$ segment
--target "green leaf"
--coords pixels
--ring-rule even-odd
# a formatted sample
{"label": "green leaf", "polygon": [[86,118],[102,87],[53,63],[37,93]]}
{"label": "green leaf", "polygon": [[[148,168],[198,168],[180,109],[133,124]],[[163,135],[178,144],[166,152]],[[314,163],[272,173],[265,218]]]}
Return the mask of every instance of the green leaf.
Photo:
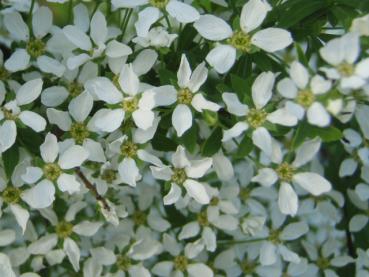
{"label": "green leaf", "polygon": [[180,140],[188,151],[192,154],[195,150],[197,145],[198,129],[197,124],[193,124],[191,128],[184,133],[180,139]]}
{"label": "green leaf", "polygon": [[165,130],[159,129],[158,130],[152,140],[152,146],[155,150],[162,151],[175,151],[177,146],[177,145],[174,141],[170,139],[165,136],[166,133]]}
{"label": "green leaf", "polygon": [[14,144],[13,146],[6,151],[2,153],[2,157],[4,165],[4,169],[7,176],[10,179],[15,167],[18,163],[19,159],[19,148],[17,144]]}
{"label": "green leaf", "polygon": [[252,104],[252,101],[250,96],[251,94],[251,87],[252,83],[250,79],[242,78],[234,74],[231,74],[231,82],[233,91],[236,92],[241,102],[243,102],[243,101],[247,104]]}
{"label": "green leaf", "polygon": [[221,148],[222,142],[221,143],[222,135],[222,129],[219,127],[217,127],[211,134],[205,142],[204,142],[202,150],[202,155],[207,156],[212,156],[216,153],[217,153],[220,148]]}
{"label": "green leaf", "polygon": [[235,152],[234,158],[243,158],[247,156],[253,149],[254,145],[252,141],[249,137],[245,135],[241,142],[240,143],[236,153]]}
{"label": "green leaf", "polygon": [[28,128],[18,128],[17,135],[17,141],[30,152],[34,154],[39,154],[39,148],[42,143],[43,143],[43,139],[41,135]]}
{"label": "green leaf", "polygon": [[332,126],[331,126],[326,128],[311,127],[313,128],[312,133],[321,138],[323,142],[332,142],[340,140],[343,136],[342,132],[337,128]]}

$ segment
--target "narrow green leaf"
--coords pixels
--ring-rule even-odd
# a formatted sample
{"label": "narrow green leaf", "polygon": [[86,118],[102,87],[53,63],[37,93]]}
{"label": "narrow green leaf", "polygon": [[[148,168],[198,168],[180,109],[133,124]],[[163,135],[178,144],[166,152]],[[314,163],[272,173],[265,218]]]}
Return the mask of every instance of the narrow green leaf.
{"label": "narrow green leaf", "polygon": [[214,155],[221,147],[222,141],[221,143],[222,135],[222,129],[219,127],[217,127],[211,134],[208,139],[204,142],[202,150],[202,155],[210,157],[208,156],[210,156]]}
{"label": "narrow green leaf", "polygon": [[18,163],[19,159],[19,148],[17,144],[14,144],[13,146],[6,151],[2,153],[2,157],[4,165],[4,169],[7,176],[10,179],[15,167]]}

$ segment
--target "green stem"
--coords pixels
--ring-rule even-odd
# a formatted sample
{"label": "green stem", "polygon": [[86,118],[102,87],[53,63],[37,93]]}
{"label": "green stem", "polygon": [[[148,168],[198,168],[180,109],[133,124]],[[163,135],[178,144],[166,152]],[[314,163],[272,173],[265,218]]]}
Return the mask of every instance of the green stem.
{"label": "green stem", "polygon": [[170,23],[169,18],[167,14],[168,13],[164,13],[164,17],[166,22],[168,26],[169,31],[172,32],[172,27]]}
{"label": "green stem", "polygon": [[221,240],[216,243],[221,244],[225,244],[223,245],[232,244],[247,243],[251,243],[263,241],[269,239],[267,238],[258,238],[258,239],[242,240],[223,240],[223,241]]}
{"label": "green stem", "polygon": [[68,23],[71,23],[72,21],[73,15],[72,17],[73,11],[73,0],[69,0],[68,13]]}
{"label": "green stem", "polygon": [[32,0],[30,9],[28,15],[28,26],[30,31],[32,32],[32,21],[33,13],[32,13],[34,8],[35,2],[35,0]]}

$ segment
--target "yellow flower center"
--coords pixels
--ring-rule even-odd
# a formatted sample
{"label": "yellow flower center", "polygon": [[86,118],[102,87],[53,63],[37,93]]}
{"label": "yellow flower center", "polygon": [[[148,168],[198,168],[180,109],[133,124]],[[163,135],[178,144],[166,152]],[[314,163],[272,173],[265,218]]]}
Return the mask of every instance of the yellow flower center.
{"label": "yellow flower center", "polygon": [[134,223],[136,226],[145,225],[147,220],[147,215],[142,211],[137,211],[132,214],[132,219]]}
{"label": "yellow flower center", "polygon": [[279,177],[282,181],[289,182],[291,181],[294,174],[295,170],[291,165],[285,162],[284,162],[277,167],[276,172]]}
{"label": "yellow flower center", "polygon": [[121,106],[125,112],[132,113],[136,110],[137,110],[138,106],[138,99],[135,97],[132,98],[124,100],[123,101],[121,104]]}
{"label": "yellow flower center", "polygon": [[179,104],[181,104],[190,105],[193,97],[193,93],[187,88],[182,88],[184,89],[180,89],[177,94],[177,100]]}
{"label": "yellow flower center", "polygon": [[101,176],[101,179],[105,180],[106,182],[110,184],[113,183],[114,179],[115,181],[117,177],[117,175],[116,171],[115,171],[111,169],[107,169],[105,170],[104,170]]}
{"label": "yellow flower center", "polygon": [[337,69],[341,75],[345,77],[349,77],[353,75],[355,70],[354,66],[352,64],[346,63],[341,63],[341,64],[337,66]]}
{"label": "yellow flower center", "polygon": [[118,268],[122,271],[128,271],[131,266],[131,261],[129,257],[122,255],[121,255],[117,257],[117,261],[116,263]]}
{"label": "yellow flower center", "polygon": [[26,49],[28,53],[31,57],[36,58],[42,55],[45,51],[45,45],[43,41],[39,39],[34,39],[29,41],[26,47]]}
{"label": "yellow flower center", "polygon": [[254,127],[252,128],[257,128],[264,124],[264,123],[266,120],[267,116],[267,112],[261,109],[261,110],[253,108],[254,109],[250,109],[247,115],[246,119],[250,126]]}
{"label": "yellow flower center", "polygon": [[149,0],[149,3],[153,6],[160,9],[164,9],[168,3],[170,1],[168,0]]}
{"label": "yellow flower center", "polygon": [[18,188],[12,186],[8,186],[2,193],[2,197],[4,202],[8,204],[14,204],[20,201],[21,190]]}
{"label": "yellow flower center", "polygon": [[69,93],[73,98],[79,95],[83,92],[83,86],[79,83],[75,81],[69,84],[68,89]]}
{"label": "yellow flower center", "polygon": [[328,268],[329,268],[330,264],[330,261],[326,258],[321,257],[319,258],[318,258],[316,263],[319,269],[320,268],[322,270],[324,270]]}
{"label": "yellow flower center", "polygon": [[246,259],[245,259],[240,263],[240,267],[243,273],[247,275],[250,274],[250,275],[254,273],[255,271],[255,269],[257,265],[253,262]]}
{"label": "yellow flower center", "polygon": [[217,206],[219,204],[220,200],[218,197],[213,197],[210,202],[210,205],[213,206]]}
{"label": "yellow flower center", "polygon": [[183,256],[184,255],[180,255],[175,257],[173,263],[174,263],[174,267],[175,269],[180,271],[183,272],[186,270],[188,265],[188,261],[187,257]]}
{"label": "yellow flower center", "polygon": [[56,226],[55,231],[58,237],[64,239],[70,236],[73,232],[73,226],[71,223],[64,221],[60,221]]}
{"label": "yellow flower center", "polygon": [[234,33],[232,37],[227,40],[228,43],[237,49],[243,52],[247,53],[251,51],[252,44],[251,41],[251,36],[241,31],[238,31]]}
{"label": "yellow flower center", "polygon": [[307,89],[305,90],[301,90],[298,94],[296,99],[297,103],[306,108],[310,107],[314,102],[315,100],[315,96],[311,90]]}
{"label": "yellow flower center", "polygon": [[72,124],[70,131],[71,137],[75,140],[77,144],[82,144],[85,139],[88,138],[90,133],[87,127],[84,123],[82,123],[76,122]]}
{"label": "yellow flower center", "polygon": [[132,142],[130,141],[125,141],[121,146],[120,151],[121,149],[121,154],[126,157],[132,158],[136,156],[138,148],[138,146]]}
{"label": "yellow flower center", "polygon": [[52,163],[48,163],[44,165],[43,170],[43,171],[45,178],[51,181],[55,181],[58,179],[62,172],[60,167],[58,164]]}
{"label": "yellow flower center", "polygon": [[171,177],[171,181],[179,185],[183,184],[186,181],[187,177],[185,170],[182,168],[174,168],[173,171],[173,173]]}
{"label": "yellow flower center", "polygon": [[0,80],[4,80],[9,79],[7,78],[11,75],[10,74],[4,67],[0,67]]}
{"label": "yellow flower center", "polygon": [[8,120],[16,120],[17,118],[17,116],[13,114],[14,113],[10,110],[4,108],[2,109],[4,116],[4,118]]}
{"label": "yellow flower center", "polygon": [[279,237],[280,235],[280,231],[278,230],[271,230],[269,236],[269,241],[270,241],[275,244],[279,244],[281,241]]}
{"label": "yellow flower center", "polygon": [[201,227],[202,226],[205,227],[210,225],[210,224],[208,220],[207,213],[206,211],[201,211],[203,212],[198,213],[197,217],[197,221]]}

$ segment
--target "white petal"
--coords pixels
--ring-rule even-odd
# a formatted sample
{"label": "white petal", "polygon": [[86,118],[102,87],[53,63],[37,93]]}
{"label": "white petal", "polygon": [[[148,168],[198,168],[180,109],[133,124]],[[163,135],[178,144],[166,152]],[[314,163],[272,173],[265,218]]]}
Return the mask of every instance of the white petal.
{"label": "white petal", "polygon": [[225,181],[231,180],[234,175],[234,172],[232,164],[230,159],[223,154],[222,151],[217,152],[219,153],[214,154],[212,158],[213,160],[213,166],[220,180]]}
{"label": "white petal", "polygon": [[75,271],[78,272],[79,270],[80,251],[80,250],[78,246],[75,241],[69,238],[66,238],[64,241],[63,248],[67,255],[69,260],[71,263]]}
{"label": "white petal", "polygon": [[368,216],[361,214],[357,214],[359,215],[355,215],[350,219],[349,226],[349,230],[352,232],[357,232],[363,229],[367,224],[369,220]]}
{"label": "white petal", "polygon": [[281,213],[292,216],[296,215],[298,208],[298,198],[295,192],[289,183],[282,182],[279,191],[278,203]]}
{"label": "white petal", "polygon": [[79,183],[74,175],[67,174],[63,173],[64,174],[61,174],[57,181],[58,187],[62,192],[67,192],[70,194],[81,191],[80,190],[80,188],[81,184]]}
{"label": "white petal", "polygon": [[257,109],[260,109],[264,107],[268,102],[272,96],[272,91],[274,84],[275,79],[275,75],[271,72],[263,72],[256,78],[252,86],[252,95],[253,101]]}
{"label": "white petal", "polygon": [[233,138],[235,138],[241,135],[244,131],[248,129],[249,125],[245,122],[237,122],[232,128],[227,130],[223,130],[223,135],[222,142],[224,142],[228,141]]}
{"label": "white petal", "polygon": [[16,204],[12,204],[11,203],[10,208],[16,219],[18,223],[22,230],[22,234],[24,234],[28,220],[30,216],[29,212],[25,209],[20,206],[21,205]]}
{"label": "white petal", "polygon": [[185,149],[183,146],[179,145],[176,150],[176,151],[172,156],[172,164],[173,164],[175,168],[182,168],[190,166],[190,163],[186,155]]}
{"label": "white petal", "polygon": [[154,93],[154,97],[155,107],[162,106],[168,106],[176,102],[177,98],[177,91],[173,86],[169,85],[167,85],[163,86],[157,87],[153,89]]}
{"label": "white petal", "polygon": [[74,25],[78,27],[81,31],[86,32],[88,31],[90,23],[89,12],[85,4],[80,3],[73,8],[73,21]]}
{"label": "white petal", "polygon": [[139,76],[140,76],[147,73],[155,64],[158,58],[158,55],[156,51],[152,49],[145,49],[138,54],[133,62],[132,66],[135,73]]}
{"label": "white petal", "polygon": [[3,247],[10,244],[15,241],[16,235],[14,230],[8,229],[4,229],[0,231],[0,247]]}
{"label": "white petal", "polygon": [[179,232],[178,237],[178,239],[181,240],[191,238],[199,234],[200,230],[200,227],[198,223],[196,222],[191,222],[186,224],[182,227],[180,234]]}
{"label": "white petal", "polygon": [[256,182],[261,184],[261,185],[269,187],[275,183],[278,179],[278,175],[277,174],[273,169],[269,168],[263,168],[258,171],[258,174],[251,179],[252,182]]}
{"label": "white petal", "polygon": [[281,108],[277,110],[276,110],[273,112],[268,114],[267,116],[267,120],[272,123],[281,125],[286,126],[295,126],[298,122],[298,118],[287,110],[286,108]]}
{"label": "white petal", "polygon": [[301,260],[297,254],[289,249],[284,245],[280,244],[278,247],[280,253],[283,259],[284,260],[288,262],[296,263],[300,263]]}
{"label": "white petal", "polygon": [[195,21],[199,19],[200,15],[198,11],[193,7],[192,6],[185,3],[180,2],[176,0],[172,0],[167,4],[166,9],[168,13],[178,21],[182,23],[190,23]]}
{"label": "white petal", "polygon": [[37,255],[43,255],[47,253],[53,249],[56,245],[58,241],[58,239],[57,235],[53,233],[54,234],[48,234],[29,244],[27,251],[32,254]]}
{"label": "white petal", "polygon": [[309,108],[307,111],[307,115],[308,121],[310,124],[315,125],[321,127],[325,127],[329,125],[331,120],[330,116],[322,104],[317,102],[314,102]]}
{"label": "white petal", "polygon": [[259,255],[260,263],[263,265],[268,266],[266,265],[271,265],[275,263],[277,259],[276,251],[276,247],[273,243],[269,242],[263,242],[260,249],[260,257]]}
{"label": "white petal", "polygon": [[218,73],[223,74],[230,70],[231,68],[234,64],[236,60],[236,49],[233,47],[229,45],[219,45],[210,51],[206,57],[206,60]]}
{"label": "white petal", "polygon": [[26,202],[31,207],[36,209],[40,209],[45,208],[51,205],[55,199],[55,188],[53,184],[49,181],[47,180],[43,180],[36,185],[27,190],[23,191],[21,196],[22,200]]}
{"label": "white petal", "polygon": [[232,28],[222,19],[213,15],[207,14],[209,15],[202,15],[199,20],[197,20],[194,24],[194,28],[198,31],[201,36],[209,40],[218,41],[223,40],[231,36],[232,34]]}
{"label": "white petal", "polygon": [[73,70],[78,68],[80,66],[92,58],[88,55],[89,54],[83,53],[78,55],[69,57],[67,61],[67,66],[69,70]]}
{"label": "white petal", "polygon": [[135,111],[132,114],[133,119],[137,127],[141,129],[146,130],[152,127],[154,120],[154,112],[150,110],[145,110],[139,109]]}
{"label": "white petal", "polygon": [[228,93],[226,92],[222,94],[222,98],[227,107],[228,112],[238,116],[245,116],[248,109],[248,106],[244,104],[241,103],[238,98],[237,94],[233,93]]}
{"label": "white petal", "polygon": [[98,222],[82,221],[73,227],[73,231],[78,234],[83,236],[87,236],[89,237],[94,235],[99,229],[103,224],[102,222]]}
{"label": "white petal", "polygon": [[97,10],[93,16],[91,20],[90,27],[90,36],[94,42],[98,47],[102,45],[103,45],[106,40],[108,34],[108,30],[106,20],[104,15],[98,10]]}
{"label": "white petal", "polygon": [[104,77],[98,77],[91,80],[88,80],[85,84],[85,89],[89,92],[96,96],[98,99],[103,101],[109,104],[115,104],[123,100],[123,98],[122,94],[108,78]]}
{"label": "white petal", "polygon": [[112,3],[113,7],[118,8],[132,8],[140,6],[148,3],[148,0],[135,0],[133,3],[132,0],[112,0]]}
{"label": "white petal", "polygon": [[41,95],[41,103],[46,106],[49,107],[54,107],[58,106],[64,102],[67,98],[69,94],[66,88],[62,86],[53,86],[44,90]]}
{"label": "white petal", "polygon": [[23,111],[19,116],[19,118],[22,122],[23,123],[34,130],[35,132],[39,132],[43,131],[46,127],[46,120],[35,112],[27,111]]}
{"label": "white petal", "polygon": [[154,155],[153,155],[146,151],[141,149],[140,148],[137,152],[137,157],[143,161],[150,163],[156,166],[160,167],[164,166],[160,159]]}
{"label": "white petal", "polygon": [[296,61],[294,61],[291,65],[290,71],[290,75],[292,79],[299,88],[302,89],[306,88],[307,85],[309,80],[309,74],[306,68],[300,63]]}
{"label": "white petal", "polygon": [[167,195],[166,194],[163,198],[163,201],[164,205],[169,205],[173,204],[177,202],[181,195],[181,190],[179,186],[174,183],[172,183],[171,186],[171,188]]}
{"label": "white petal", "polygon": [[272,155],[272,138],[268,131],[264,127],[260,127],[253,131],[252,135],[252,139],[255,146],[256,146],[260,149],[269,157],[273,156]]}
{"label": "white petal", "polygon": [[25,182],[29,184],[33,184],[37,182],[42,176],[43,174],[42,168],[29,166],[26,168],[26,172],[22,175],[21,174],[21,179]]}
{"label": "white petal", "polygon": [[12,266],[9,258],[6,254],[0,253],[0,264],[1,266],[0,271],[0,275],[6,277],[16,277],[16,275],[12,269]]}
{"label": "white petal", "polygon": [[69,111],[72,117],[78,122],[82,122],[87,118],[91,111],[93,107],[93,100],[92,96],[88,93],[84,92],[70,101],[68,108]]}
{"label": "white petal", "polygon": [[259,31],[252,36],[252,43],[263,50],[269,52],[273,52],[281,50],[285,48],[290,45],[293,41],[290,32],[287,31],[282,29],[277,28],[273,28],[271,27],[272,28],[267,28],[260,31]]}
{"label": "white petal", "polygon": [[61,154],[59,158],[59,164],[62,169],[71,169],[79,166],[87,159],[89,154],[88,151],[81,146],[79,145],[74,145],[70,147],[67,150]]}
{"label": "white petal", "polygon": [[4,66],[8,71],[13,72],[14,72],[26,69],[29,66],[30,58],[29,54],[23,49],[16,49],[9,58],[8,58],[4,64]]}
{"label": "white petal", "polygon": [[139,91],[139,83],[140,83],[136,73],[133,70],[132,64],[127,64],[125,65],[124,65],[120,74],[119,81],[121,87],[123,91],[127,94],[132,96],[136,95]]}
{"label": "white petal", "polygon": [[179,68],[177,72],[177,78],[179,87],[184,88],[188,86],[192,72],[191,68],[185,54],[182,54]]}
{"label": "white petal", "polygon": [[212,165],[212,159],[210,158],[204,158],[206,159],[190,161],[192,162],[190,166],[185,168],[186,174],[189,178],[199,178],[203,177],[208,170],[209,170]]}
{"label": "white petal", "polygon": [[122,162],[119,164],[118,169],[121,179],[122,182],[134,187],[136,186],[136,182],[141,179],[141,174],[140,176],[139,170],[136,164],[135,160],[134,160],[130,158],[124,158]]}
{"label": "white petal", "polygon": [[3,22],[6,28],[16,40],[27,41],[28,41],[29,37],[29,30],[26,24],[23,20],[21,15],[17,12],[13,12],[15,13],[8,13],[4,15],[4,17]]}
{"label": "white petal", "polygon": [[42,79],[35,79],[27,82],[21,86],[17,92],[16,97],[16,98],[18,105],[25,105],[31,103],[38,98],[41,93],[42,89],[43,83]]}
{"label": "white petal", "polygon": [[54,134],[50,133],[48,133],[45,138],[45,140],[42,145],[41,143],[40,149],[41,155],[43,159],[46,163],[52,163],[56,160],[59,150],[59,149],[56,136]]}
{"label": "white petal", "polygon": [[343,48],[344,54],[344,58],[347,63],[352,64],[356,61],[360,53],[360,43],[359,34],[351,32],[349,32],[341,37],[341,41]]}
{"label": "white petal", "polygon": [[46,73],[50,73],[56,75],[57,77],[61,77],[64,74],[66,67],[57,60],[44,55],[37,58],[37,64],[38,66],[41,70],[42,71]]}
{"label": "white petal", "polygon": [[361,76],[359,77],[365,78],[363,79],[369,78],[369,58],[365,58],[367,59],[364,59],[357,64],[355,68],[355,74]]}
{"label": "white petal", "polygon": [[216,112],[217,111],[221,108],[219,105],[213,102],[206,100],[202,94],[201,93],[197,93],[193,98],[191,104],[198,112],[202,112],[204,110],[208,110]]}
{"label": "white petal", "polygon": [[98,130],[106,132],[112,132],[119,128],[124,118],[125,112],[121,109],[110,110],[108,109],[102,109],[95,113],[95,114],[88,124],[93,123]]}
{"label": "white petal", "polygon": [[296,222],[288,224],[285,228],[284,226],[282,233],[281,231],[280,238],[284,241],[288,241],[297,239],[305,234],[309,231],[309,229],[308,225],[304,222]]}
{"label": "white petal", "polygon": [[310,82],[310,86],[312,90],[312,92],[316,95],[323,94],[330,90],[332,85],[331,81],[327,80],[322,77],[318,75],[317,75],[313,77]]}
{"label": "white petal", "polygon": [[158,20],[160,16],[160,10],[154,7],[148,7],[138,13],[138,19],[135,24],[136,32],[138,36],[143,37],[147,37],[151,26],[154,23]]}
{"label": "white petal", "polygon": [[177,136],[180,137],[192,126],[192,115],[191,111],[188,106],[183,104],[180,104],[176,106],[172,115],[172,124],[175,129],[177,133]]}
{"label": "white petal", "polygon": [[72,120],[70,117],[68,112],[60,111],[56,109],[52,108],[48,108],[46,111],[47,117],[50,124],[56,124],[61,130],[66,131],[70,130],[72,124]]}
{"label": "white petal", "polygon": [[52,22],[53,18],[52,13],[50,9],[44,6],[42,6],[34,12],[34,13],[32,17],[32,30],[34,34],[37,38],[41,38],[45,36],[48,33],[52,26]]}
{"label": "white petal", "polygon": [[205,187],[200,183],[194,180],[189,179],[185,181],[183,185],[185,187],[188,194],[190,196],[195,199],[198,203],[206,205],[207,204],[210,202],[210,198],[206,191]]}
{"label": "white petal", "polygon": [[335,66],[342,62],[344,58],[344,51],[342,43],[340,39],[336,38],[331,40],[323,47],[319,50],[319,52],[321,56],[324,60],[330,64]]}
{"label": "white petal", "polygon": [[6,120],[0,127],[0,151],[3,152],[4,152],[12,146],[15,142],[17,134],[17,130],[15,122],[10,120]]}
{"label": "white petal", "polygon": [[240,21],[240,26],[242,30],[246,33],[248,33],[259,27],[265,18],[268,12],[272,9],[270,5],[265,1],[259,0],[249,0],[243,7],[241,12]]}
{"label": "white petal", "polygon": [[321,145],[321,141],[318,137],[311,140],[305,142],[300,146],[297,148],[295,158],[292,164],[293,167],[297,168],[303,166],[314,158],[319,150]]}
{"label": "white petal", "polygon": [[98,142],[91,139],[85,139],[83,143],[83,147],[89,152],[88,160],[96,162],[105,162],[106,160],[103,147],[102,147],[101,143]]}
{"label": "white petal", "polygon": [[108,57],[113,58],[120,58],[124,56],[128,56],[128,55],[132,54],[132,50],[130,47],[123,43],[119,42],[115,40],[111,40],[107,45],[105,52]]}
{"label": "white petal", "polygon": [[191,263],[193,264],[189,264],[187,268],[187,271],[191,277],[199,276],[204,277],[213,277],[214,275],[213,271],[206,265],[202,263]]}
{"label": "white petal", "polygon": [[318,174],[317,173],[309,172],[305,172],[303,173],[298,173],[293,176],[293,181],[309,192],[315,196],[318,196],[331,190],[331,184],[324,178]]}
{"label": "white petal", "polygon": [[91,50],[92,46],[90,39],[86,34],[77,27],[72,25],[68,25],[63,28],[64,35],[75,45],[79,48],[86,51]]}
{"label": "white petal", "polygon": [[283,78],[277,85],[277,89],[280,94],[284,97],[290,99],[294,99],[297,95],[298,90],[295,84],[292,80],[288,78]]}

